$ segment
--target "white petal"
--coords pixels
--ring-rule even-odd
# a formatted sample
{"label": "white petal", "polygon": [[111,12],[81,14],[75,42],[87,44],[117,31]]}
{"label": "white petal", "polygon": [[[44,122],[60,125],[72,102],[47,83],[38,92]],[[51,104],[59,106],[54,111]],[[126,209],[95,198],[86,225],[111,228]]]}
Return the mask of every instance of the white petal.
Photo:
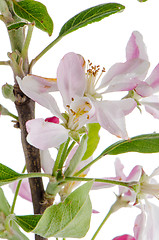
{"label": "white petal", "polygon": [[56,147],[67,140],[68,136],[68,131],[70,130],[65,129],[62,125],[53,123],[47,122],[46,123],[44,119],[32,119],[34,120],[30,120],[26,123],[26,127],[28,132],[27,141],[32,145],[42,150],[45,150],[51,147]]}
{"label": "white petal", "polygon": [[41,150],[40,153],[41,166],[44,172],[48,174],[52,175],[52,170],[54,165],[54,161],[50,154],[49,150]]}
{"label": "white petal", "polygon": [[[48,93],[50,89],[55,88],[50,86],[53,83],[47,82],[47,80],[46,79],[39,77],[31,75],[28,75],[21,80],[18,76],[17,79],[17,81],[21,90],[30,98],[44,107],[45,107],[51,111],[53,115],[55,115],[58,117],[63,119],[60,113],[60,111],[54,98]],[[50,87],[49,89],[49,85]]]}
{"label": "white petal", "polygon": [[122,99],[124,100],[116,101],[96,101],[95,103],[96,113],[97,119],[101,126],[107,130],[111,133],[115,135],[124,139],[128,139],[128,137],[125,124],[125,115],[129,114],[136,106],[136,102],[132,99]]}
{"label": "white petal", "polygon": [[84,93],[86,85],[85,73],[84,66],[84,59],[82,62],[82,57],[72,52],[66,54],[61,61],[58,67],[57,74],[57,80],[58,88],[63,98],[64,104],[64,105],[68,105],[71,103],[71,99],[76,97],[77,96],[81,97]]}
{"label": "white petal", "polygon": [[[107,92],[115,91],[119,91],[132,90],[136,85],[139,80],[143,80],[145,77],[148,71],[149,67],[149,62],[139,59],[131,59],[133,60],[129,60],[124,63],[117,63],[111,67],[103,78],[100,87],[99,85],[99,89],[103,88],[109,85],[110,85],[110,89],[108,88]],[[124,85],[125,83],[125,87]]]}
{"label": "white petal", "polygon": [[139,102],[141,103],[145,106],[145,110],[149,113],[155,118],[159,119],[159,97],[157,96],[153,96],[145,98],[141,101]]}

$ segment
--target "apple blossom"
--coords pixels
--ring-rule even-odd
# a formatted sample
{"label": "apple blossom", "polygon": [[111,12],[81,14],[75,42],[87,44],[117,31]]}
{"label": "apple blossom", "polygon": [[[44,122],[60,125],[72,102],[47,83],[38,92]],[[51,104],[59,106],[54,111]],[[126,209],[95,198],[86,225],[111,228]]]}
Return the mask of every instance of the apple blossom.
{"label": "apple blossom", "polygon": [[[149,66],[148,61],[148,57],[146,52],[146,48],[141,35],[139,32],[135,31],[136,32],[133,32],[128,42],[126,50],[127,60],[130,61],[144,61],[145,59],[145,64],[147,60],[147,66],[143,72],[143,76],[140,77],[138,76],[135,77],[136,86],[132,87],[131,83],[128,88],[129,92],[128,97],[131,97],[136,100],[139,105],[143,105],[145,108],[145,110],[156,118],[159,118],[159,97],[155,95],[153,95],[159,91],[159,64],[156,66],[148,78],[146,80],[145,78],[147,74]],[[117,72],[115,78],[119,77]],[[119,82],[120,88],[123,85]]]}
{"label": "apple blossom", "polygon": [[[64,56],[59,65],[57,72],[57,83],[59,90],[63,95],[67,95],[68,91],[70,93],[68,96],[67,101],[70,101],[71,97],[78,94],[78,96],[84,95],[90,99],[95,108],[95,116],[91,120],[91,122],[99,122],[101,126],[107,130],[111,133],[119,137],[126,139],[128,138],[125,125],[125,115],[129,114],[136,106],[136,102],[132,99],[125,99],[118,101],[114,101],[102,100],[102,96],[100,92],[97,92],[96,86],[101,76],[98,77],[99,66],[93,66],[89,61],[89,68],[85,73],[85,61],[80,55],[70,52]],[[132,83],[134,87],[134,80],[132,81],[129,77],[126,81],[132,82]],[[136,68],[139,68],[136,63],[132,71],[136,71]],[[111,81],[111,80],[103,85],[105,88]],[[101,73],[105,72],[104,68]],[[80,86],[80,90],[78,89]]]}
{"label": "apple blossom", "polygon": [[[158,227],[155,225],[158,223],[159,219],[158,220],[159,212],[159,207],[155,205],[148,201],[148,198],[153,196],[158,198],[159,196],[159,185],[154,178],[155,176],[159,175],[159,168],[155,169],[150,176],[146,175],[141,166],[135,166],[127,177],[125,175],[123,171],[124,166],[121,163],[119,159],[118,158],[115,162],[116,175],[118,179],[119,179],[126,182],[130,182],[135,181],[137,184],[133,187],[133,191],[122,186],[119,187],[119,195],[122,197],[123,201],[127,201],[137,207],[141,210],[141,212],[137,217],[135,221],[134,228],[134,238],[131,239],[140,240],[147,240],[151,239],[156,240],[158,239],[158,233],[159,235]],[[94,183],[93,189],[98,189],[106,187],[110,187],[109,184],[99,183]],[[114,239],[125,239],[125,235],[124,235]],[[111,187],[112,187],[112,183],[110,186]]]}
{"label": "apple blossom", "polygon": [[[64,56],[59,65],[57,71],[57,81],[54,79],[52,80],[32,75],[25,76],[22,80],[18,76],[17,79],[18,83],[22,91],[28,96],[43,106],[49,109],[55,115],[65,122],[66,121],[61,115],[55,100],[48,92],[59,90],[61,95],[62,95],[64,106],[68,113],[70,121],[67,126],[69,129],[72,124],[74,129],[80,128],[87,121],[86,120],[80,125],[79,117],[86,118],[91,122],[99,122],[101,126],[116,136],[126,139],[128,138],[125,125],[125,115],[129,114],[136,106],[136,102],[132,98],[115,101],[102,100],[102,94],[105,93],[113,91],[125,91],[130,89],[134,89],[137,85],[138,79],[142,79],[149,65],[147,59],[129,59],[124,63],[115,64],[102,79],[101,84],[98,84],[101,77],[98,74],[100,69],[99,66],[92,66],[89,60],[89,67],[85,73],[85,61],[83,57],[77,54],[70,52]],[[72,115],[76,115],[75,118],[79,122],[76,124]],[[104,67],[101,74],[105,72]],[[117,79],[116,74],[120,75]],[[104,89],[102,93],[99,90]],[[88,114],[84,114],[86,110]],[[144,49],[143,54],[144,56]]]}
{"label": "apple blossom", "polygon": [[52,121],[51,122],[43,119],[34,119],[27,122],[26,125],[28,133],[27,141],[34,146],[42,150],[52,147],[56,147],[67,140],[69,133],[72,137],[72,132],[76,131],[83,127],[87,123],[89,122],[94,115],[95,110],[93,105],[88,97],[80,97],[73,94],[70,100],[68,101],[69,90],[66,94],[64,92],[60,92],[63,98],[64,107],[67,112],[63,115],[61,113],[55,100],[48,92],[50,90],[57,90],[55,81],[51,81],[47,79],[43,79],[40,77],[31,75],[27,75],[22,81],[18,76],[17,80],[22,91],[34,100],[41,104],[43,106],[47,108],[54,114],[63,121],[63,125],[57,123]]}

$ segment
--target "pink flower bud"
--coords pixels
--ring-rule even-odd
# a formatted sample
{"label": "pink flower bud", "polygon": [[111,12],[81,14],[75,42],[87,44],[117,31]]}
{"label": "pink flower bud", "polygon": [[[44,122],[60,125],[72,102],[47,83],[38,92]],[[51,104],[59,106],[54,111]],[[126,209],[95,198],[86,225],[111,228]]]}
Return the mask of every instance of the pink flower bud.
{"label": "pink flower bud", "polygon": [[58,118],[55,116],[48,118],[45,119],[45,122],[49,122],[59,124],[59,118]]}

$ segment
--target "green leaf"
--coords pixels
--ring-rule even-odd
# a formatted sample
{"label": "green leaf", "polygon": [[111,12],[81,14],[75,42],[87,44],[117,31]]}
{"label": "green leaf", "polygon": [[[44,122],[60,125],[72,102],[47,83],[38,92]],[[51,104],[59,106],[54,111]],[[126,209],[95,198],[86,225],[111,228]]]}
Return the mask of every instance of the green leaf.
{"label": "green leaf", "polygon": [[91,23],[100,21],[100,20],[113,14],[121,11],[124,10],[125,7],[123,5],[115,3],[110,3],[106,4],[103,4],[92,7],[83,11],[76,15],[65,23],[61,29],[58,37],[66,35],[74,31]]}
{"label": "green leaf", "polygon": [[38,216],[15,216],[15,220],[26,232],[32,231],[36,234],[46,238],[52,237],[73,238],[80,238],[84,237],[87,232],[89,228],[91,215],[92,213],[92,209],[91,202],[89,196],[89,192],[92,186],[93,182],[88,182],[77,189],[73,192],[66,198],[64,202],[60,203],[57,205],[53,205],[47,208],[41,218]]}
{"label": "green leaf", "polygon": [[42,216],[43,215],[25,215],[23,216],[15,216],[15,219],[14,219],[18,224],[20,226],[25,230],[23,231],[29,232],[33,231],[38,223]]}
{"label": "green leaf", "polygon": [[10,212],[10,207],[8,202],[6,198],[2,189],[1,187],[0,189],[0,212],[2,212],[6,215],[4,216],[8,216]]}
{"label": "green leaf", "polygon": [[40,29],[46,32],[51,36],[53,31],[53,22],[47,11],[46,6],[41,3],[37,1],[31,0],[25,0],[18,2],[14,0],[13,0],[14,8],[15,13],[21,18],[26,20],[32,23],[33,22],[35,22],[35,26]]}
{"label": "green leaf", "polygon": [[78,148],[74,155],[70,161],[69,165],[64,174],[67,178],[67,176],[72,176],[74,172],[75,172],[78,165],[81,161],[84,154],[85,154],[87,147],[87,142],[88,136],[85,134],[82,138],[82,139]]}
{"label": "green leaf", "polygon": [[146,2],[148,0],[137,0],[140,2]]}
{"label": "green leaf", "polygon": [[[2,223],[0,218],[0,228],[3,228],[1,229],[0,230],[0,238],[3,238],[11,240],[29,240],[20,230],[16,223],[14,222],[13,222],[9,231],[7,232],[6,228],[5,230],[5,225],[3,221]],[[10,206],[6,198],[2,189],[1,187],[0,189],[0,212],[3,212],[6,218],[10,213]],[[1,230],[4,228],[4,231]]]}
{"label": "green leaf", "polygon": [[22,176],[23,176],[23,175],[16,172],[10,168],[9,168],[6,166],[0,163],[0,186],[1,186],[5,184],[9,183],[18,179]]}
{"label": "green leaf", "polygon": [[29,25],[25,22],[17,22],[19,23],[12,24],[7,27],[8,31],[20,29],[18,28],[23,27],[26,25]]}
{"label": "green leaf", "polygon": [[29,240],[20,230],[18,225],[17,227],[17,223],[13,222],[12,223],[11,232],[15,234],[14,235],[12,234],[9,235],[8,240]]}
{"label": "green leaf", "polygon": [[87,149],[82,159],[82,160],[86,160],[87,159],[91,156],[92,156],[92,155],[96,149],[98,145],[100,138],[99,136],[100,124],[96,123],[89,123],[91,124],[87,124],[88,134]]}
{"label": "green leaf", "polygon": [[101,156],[108,155],[115,155],[123,153],[131,152],[148,153],[155,153],[159,152],[159,134],[157,133],[152,133],[154,134],[149,134],[141,135],[134,137],[128,140],[125,140],[119,141],[110,146],[104,150],[101,154]]}

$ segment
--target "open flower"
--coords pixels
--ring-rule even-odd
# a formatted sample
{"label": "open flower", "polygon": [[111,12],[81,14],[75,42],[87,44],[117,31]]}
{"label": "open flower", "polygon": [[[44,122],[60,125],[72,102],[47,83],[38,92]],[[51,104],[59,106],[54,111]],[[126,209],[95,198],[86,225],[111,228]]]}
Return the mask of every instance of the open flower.
{"label": "open flower", "polygon": [[[112,66],[105,75],[100,84],[101,75],[105,72],[104,68],[99,75],[100,70],[99,66],[93,66],[89,61],[87,70],[85,70],[85,61],[82,56],[71,52],[65,55],[60,62],[57,71],[57,80],[44,78],[32,75],[28,75],[21,80],[18,76],[17,80],[22,91],[28,96],[43,106],[49,109],[52,113],[54,115],[60,118],[64,123],[65,127],[69,128],[73,125],[73,129],[77,130],[84,124],[88,122],[99,122],[101,126],[111,133],[124,139],[128,139],[125,123],[125,116],[131,112],[137,105],[133,98],[129,98],[116,101],[103,100],[102,97],[104,93],[119,91],[126,91],[134,89],[137,85],[140,79],[144,78],[148,68],[149,64],[146,57],[144,50],[140,53],[141,57],[131,59],[130,54],[127,57],[127,61],[124,63],[118,63]],[[69,121],[66,125],[66,121],[61,114],[54,98],[48,93],[56,90],[58,89],[63,99],[64,106],[67,112]]]}
{"label": "open flower", "polygon": [[[141,210],[141,212],[137,217],[135,221],[134,228],[134,238],[132,237],[132,239],[139,240],[149,240],[151,239],[156,240],[158,239],[159,231],[157,225],[157,224],[159,220],[159,207],[154,205],[149,201],[148,200],[149,197],[155,197],[159,198],[159,183],[156,182],[155,177],[155,176],[159,175],[159,168],[155,169],[150,176],[146,175],[141,166],[135,166],[127,177],[125,175],[123,171],[124,166],[121,163],[119,159],[117,159],[115,163],[116,173],[116,177],[122,181],[128,182],[132,182],[133,181],[138,182],[134,190],[131,190],[123,186],[119,187],[119,195],[122,196],[123,201],[127,201],[137,207]],[[109,187],[109,183],[108,185],[103,183],[97,185],[97,187],[95,182],[94,184],[94,189],[104,188],[105,187]],[[132,236],[126,235],[125,235],[118,237],[114,239],[127,239],[126,236],[131,237]],[[111,183],[110,187],[112,187]]]}
{"label": "open flower", "polygon": [[[128,138],[125,125],[125,115],[129,114],[136,106],[136,102],[132,99],[125,99],[118,101],[114,101],[102,100],[102,93],[98,92],[96,87],[99,80],[101,76],[98,77],[99,70],[99,66],[93,66],[89,61],[89,67],[85,73],[85,60],[79,55],[71,52],[65,55],[61,61],[58,68],[57,73],[57,84],[60,91],[63,95],[67,95],[68,91],[70,93],[68,96],[67,101],[69,101],[73,95],[84,96],[88,97],[91,101],[95,108],[95,113],[94,117],[89,121],[94,122],[99,122],[101,126],[107,130],[111,133],[119,137],[126,139]],[[107,83],[103,84],[103,88],[110,84],[111,80],[107,81]],[[101,72],[105,72],[104,68]],[[130,81],[129,77],[127,81],[131,82]],[[81,86],[79,91],[78,86]],[[134,82],[133,85],[134,88]]]}
{"label": "open flower", "polygon": [[56,147],[67,140],[70,132],[78,130],[84,126],[94,115],[95,110],[93,105],[88,97],[81,97],[73,93],[71,98],[68,97],[70,92],[64,93],[66,92],[60,91],[62,96],[64,105],[66,111],[65,114],[65,118],[61,113],[59,108],[54,98],[49,94],[49,90],[51,91],[57,89],[56,81],[46,79],[42,79],[41,77],[31,75],[27,75],[22,81],[18,76],[17,80],[22,91],[35,101],[36,101],[43,106],[49,109],[54,115],[62,120],[64,124],[57,124],[57,122],[45,120],[41,118],[31,120],[26,123],[26,127],[28,132],[27,141],[32,145],[42,150],[52,147]]}
{"label": "open flower", "polygon": [[148,78],[145,79],[148,69],[149,65],[148,64],[148,57],[146,52],[146,48],[141,35],[139,32],[133,32],[127,45],[126,54],[127,52],[127,59],[134,61],[140,60],[142,59],[146,61],[147,59],[147,68],[145,68],[145,71],[142,77],[136,76],[136,86],[132,88],[131,84],[128,88],[129,92],[128,96],[130,97],[130,96],[137,101],[139,105],[144,105],[146,111],[148,112],[156,118],[159,118],[159,97],[155,95],[153,95],[159,91],[159,64],[156,66]]}

